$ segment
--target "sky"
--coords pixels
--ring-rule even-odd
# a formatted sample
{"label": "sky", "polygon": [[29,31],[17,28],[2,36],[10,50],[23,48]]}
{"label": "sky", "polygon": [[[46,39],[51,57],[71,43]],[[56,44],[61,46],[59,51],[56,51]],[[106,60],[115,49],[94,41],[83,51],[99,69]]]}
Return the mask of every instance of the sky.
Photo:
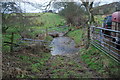
{"label": "sky", "polygon": [[[37,12],[41,12],[41,10],[39,9],[37,9],[33,7],[30,5],[25,4],[21,4],[23,9],[27,12],[36,13]],[[120,1],[120,0],[95,0],[95,3],[100,2],[99,6],[100,5],[109,4],[110,3]],[[47,3],[51,0],[23,0],[25,1],[29,1],[29,2],[41,4]],[[67,1],[68,2],[72,2],[73,0],[55,0],[59,2],[59,1],[66,2]],[[80,3],[80,0],[75,0],[74,1],[78,2],[79,1]],[[89,0],[91,1],[93,0]]]}
{"label": "sky", "polygon": [[[95,2],[101,2],[102,4],[109,3],[113,2],[120,1],[120,0],[95,0]],[[27,0],[27,1],[40,3],[49,2],[51,0]],[[53,1],[64,2],[68,2],[77,1],[81,1],[79,0],[55,0]],[[91,0],[89,1],[94,1],[92,0]],[[87,0],[85,0],[85,1],[86,1]]]}

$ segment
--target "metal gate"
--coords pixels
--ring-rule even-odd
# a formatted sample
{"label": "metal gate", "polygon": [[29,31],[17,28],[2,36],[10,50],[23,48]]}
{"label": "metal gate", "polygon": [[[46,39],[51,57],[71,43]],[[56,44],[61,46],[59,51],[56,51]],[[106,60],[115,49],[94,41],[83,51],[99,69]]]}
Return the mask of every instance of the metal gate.
{"label": "metal gate", "polygon": [[91,34],[90,32],[91,40],[91,44],[95,46],[97,48],[103,52],[107,55],[111,57],[113,59],[118,62],[120,62],[120,36],[112,36],[112,34],[120,35],[120,31],[119,31],[108,29],[103,28],[99,27],[92,26],[90,29],[91,29]]}

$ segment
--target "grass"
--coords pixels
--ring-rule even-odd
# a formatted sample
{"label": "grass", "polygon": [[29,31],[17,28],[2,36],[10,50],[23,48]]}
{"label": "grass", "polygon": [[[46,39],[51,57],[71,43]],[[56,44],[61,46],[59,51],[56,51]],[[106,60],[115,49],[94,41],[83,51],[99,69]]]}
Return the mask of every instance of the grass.
{"label": "grass", "polygon": [[72,31],[68,33],[68,36],[74,39],[75,43],[79,45],[80,43],[81,45],[81,41],[83,37],[83,31],[84,33],[83,29],[77,29],[79,30]]}
{"label": "grass", "polygon": [[91,47],[87,50],[83,49],[81,49],[80,53],[81,51],[81,56],[83,60],[88,66],[90,68],[96,71],[101,75],[105,77],[119,77],[119,75],[118,75],[120,70],[119,69],[119,63],[117,63],[101,52],[94,47],[93,46],[89,46]]}
{"label": "grass", "polygon": [[[37,76],[35,75],[34,76],[30,74],[43,74],[42,75],[42,77],[49,77],[47,76],[43,76],[49,74],[51,78],[64,78],[77,77],[75,78],[79,77],[77,78],[81,77],[81,74],[80,74],[76,72],[83,69],[80,64],[78,64],[74,61],[69,58],[62,56],[57,56],[53,58],[55,59],[50,59],[51,55],[48,53],[44,53],[40,55],[41,57],[26,56],[28,55],[24,56],[20,55],[16,57],[20,60],[18,61],[21,61],[23,63],[27,63],[28,65],[29,66],[24,66],[24,68],[29,69],[31,69],[31,72],[29,74],[25,74],[17,75],[17,78],[37,78]],[[46,65],[50,64],[49,65],[49,66]]]}
{"label": "grass", "polygon": [[[27,56],[23,55],[20,55],[16,57],[18,58],[20,62],[22,62],[24,66],[24,68],[29,69],[32,71],[28,74],[24,74],[16,75],[17,78],[35,78],[38,76],[33,76],[30,74],[35,73],[38,74],[36,73],[41,73],[42,70],[43,72],[45,68],[49,66],[45,66],[46,62],[51,56],[51,54],[49,53],[39,53],[39,56],[35,57],[34,56],[30,56],[26,55]],[[24,64],[27,64],[27,66],[25,65]],[[22,67],[22,66],[21,65],[21,67]],[[33,73],[31,73],[31,72],[32,72]]]}
{"label": "grass", "polygon": [[[56,14],[48,13],[42,15],[41,13],[42,16],[41,17],[37,17],[35,22],[38,21],[36,22],[41,22],[45,25],[42,25],[36,28],[37,27],[33,27],[35,30],[36,32],[39,28],[39,30],[45,30],[47,27],[47,29],[54,28],[58,27],[60,25],[64,25],[65,23],[65,19],[62,17]],[[37,14],[36,13],[36,15],[37,15]],[[40,14],[39,13],[39,15],[40,15]],[[48,31],[49,31],[49,30],[48,29]]]}

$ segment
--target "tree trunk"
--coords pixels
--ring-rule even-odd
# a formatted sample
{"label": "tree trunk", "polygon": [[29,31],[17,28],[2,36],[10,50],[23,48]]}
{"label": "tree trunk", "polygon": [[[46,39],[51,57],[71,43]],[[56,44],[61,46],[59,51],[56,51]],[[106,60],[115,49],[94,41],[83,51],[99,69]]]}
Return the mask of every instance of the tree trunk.
{"label": "tree trunk", "polygon": [[[89,15],[88,15],[89,19],[87,24],[87,44],[86,44],[86,49],[88,49],[90,45],[90,27],[92,23],[96,22],[94,21],[93,8],[92,6],[93,6],[93,2],[90,3],[89,7],[88,5],[86,6],[86,9]],[[87,4],[87,3],[86,4]]]}
{"label": "tree trunk", "polygon": [[90,31],[91,19],[91,15],[90,11],[88,7],[86,7],[87,10],[89,14],[88,17],[89,19],[87,23],[87,40],[85,48],[88,49],[90,45]]}

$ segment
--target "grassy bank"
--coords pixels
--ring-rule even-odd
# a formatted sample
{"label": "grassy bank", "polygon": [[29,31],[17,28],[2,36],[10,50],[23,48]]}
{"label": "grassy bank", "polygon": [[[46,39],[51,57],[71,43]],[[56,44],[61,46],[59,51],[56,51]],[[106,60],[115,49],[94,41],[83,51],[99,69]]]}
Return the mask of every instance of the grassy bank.
{"label": "grassy bank", "polygon": [[84,36],[83,33],[84,32],[83,29],[79,29],[74,31],[69,32],[68,36],[74,39],[76,44],[80,45],[83,37]]}

